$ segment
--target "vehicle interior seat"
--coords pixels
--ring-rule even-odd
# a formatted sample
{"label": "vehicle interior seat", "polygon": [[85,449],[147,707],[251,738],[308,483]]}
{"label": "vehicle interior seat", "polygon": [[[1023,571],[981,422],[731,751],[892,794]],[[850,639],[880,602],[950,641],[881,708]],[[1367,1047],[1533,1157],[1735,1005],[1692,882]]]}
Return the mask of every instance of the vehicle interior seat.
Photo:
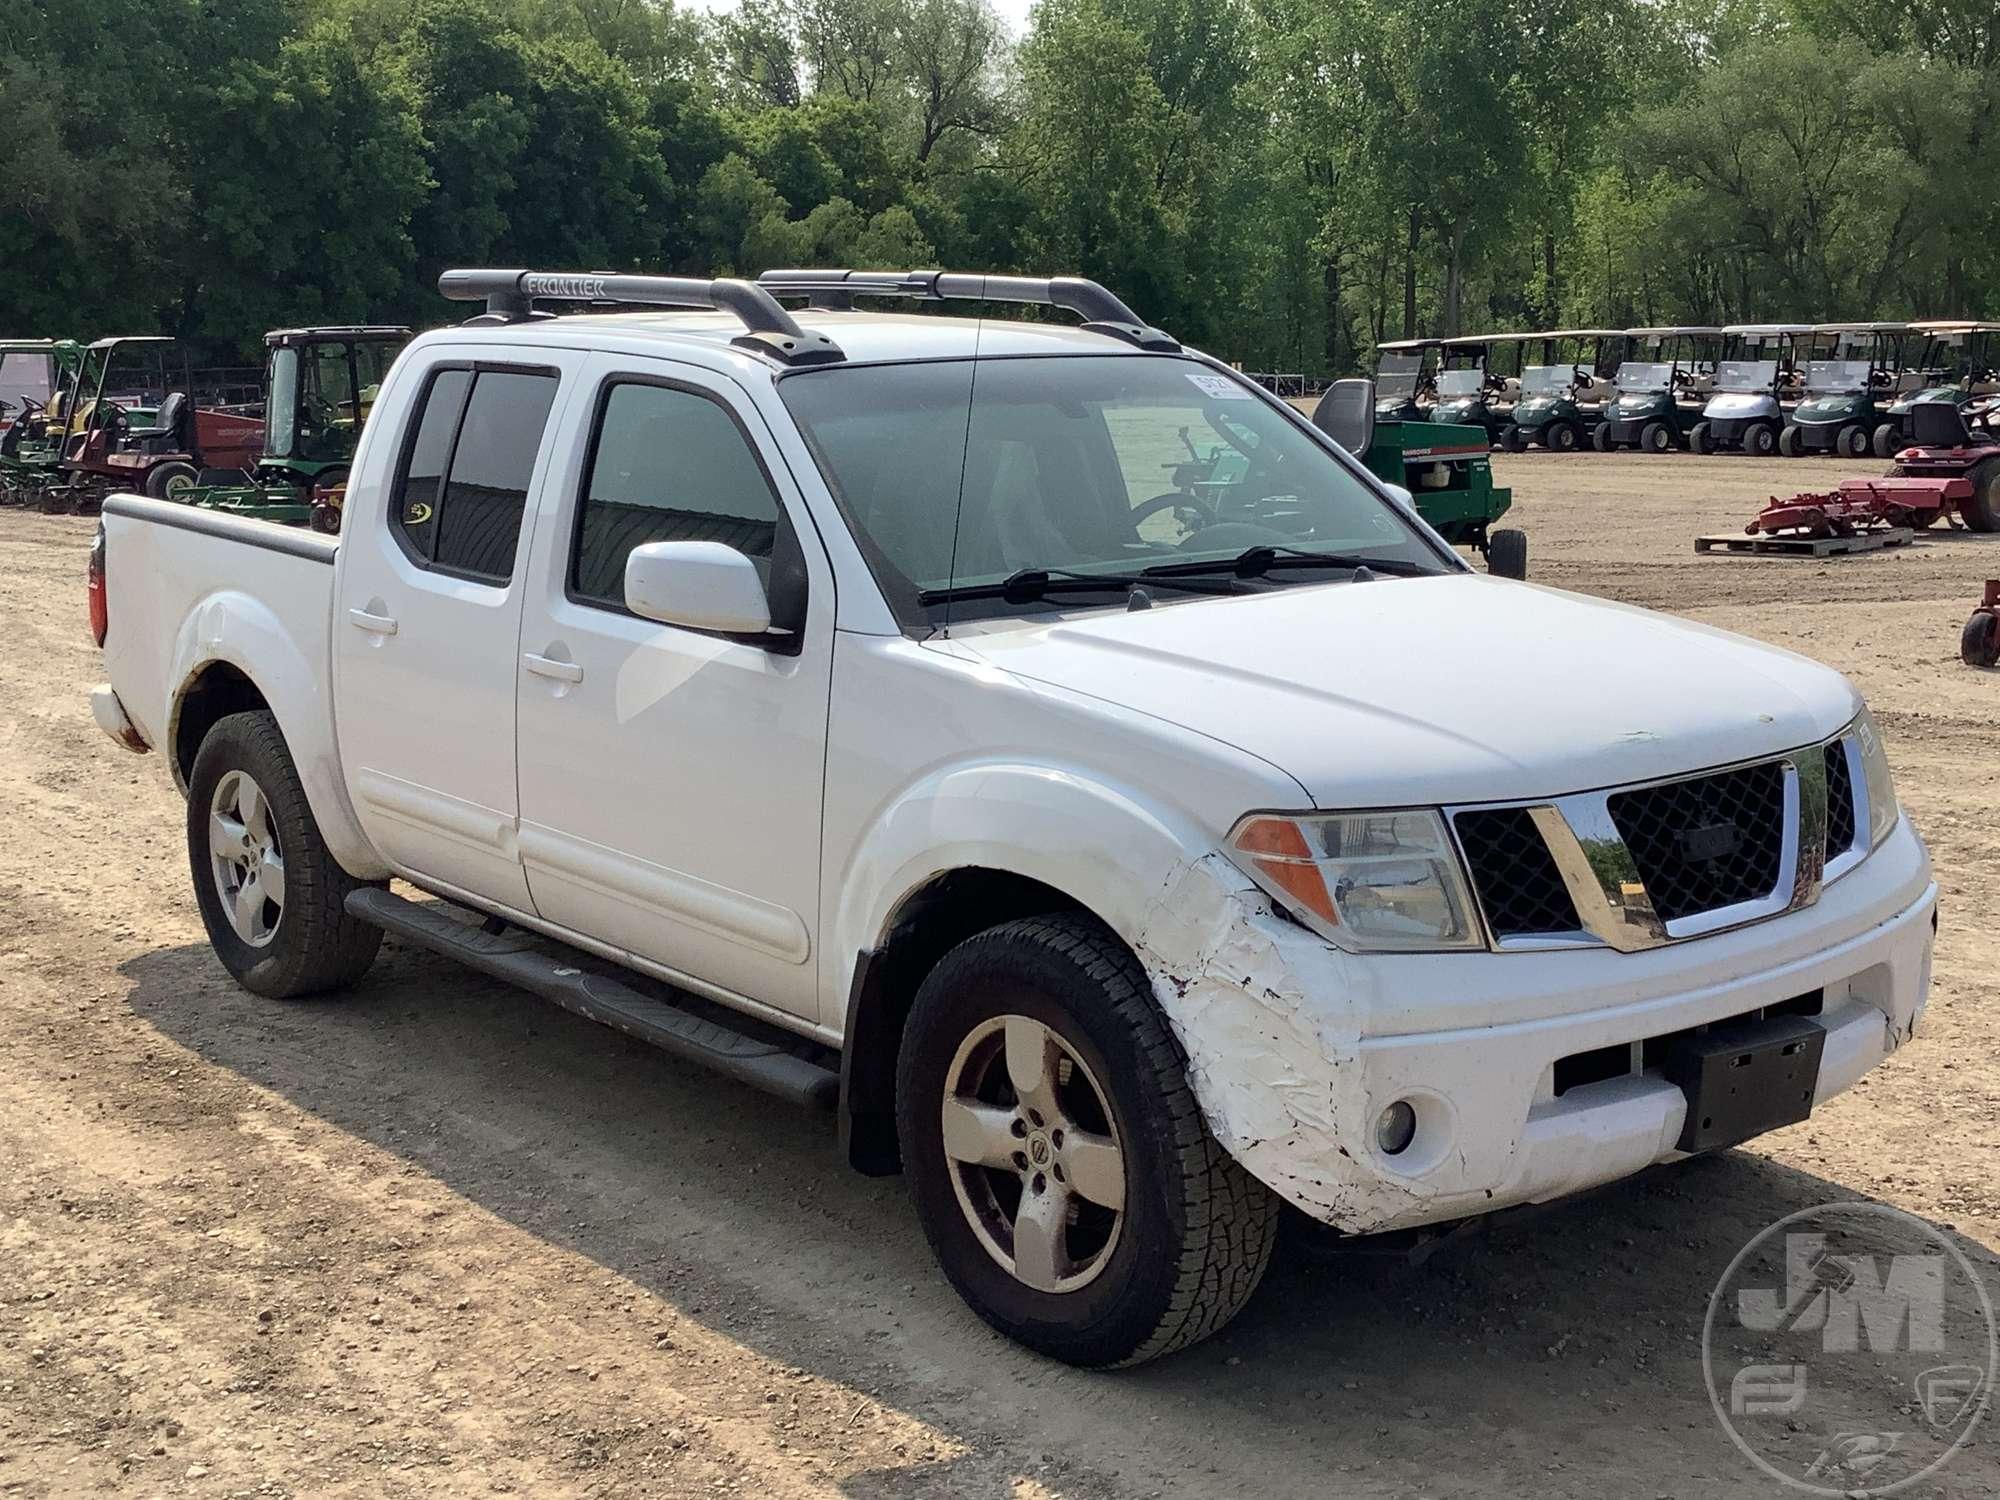
{"label": "vehicle interior seat", "polygon": [[1930,448],[1948,448],[1974,446],[2000,446],[2000,439],[1987,432],[1974,432],[1968,426],[1960,409],[1948,400],[1915,403],[1908,411],[1912,441],[1916,446]]}
{"label": "vehicle interior seat", "polygon": [[185,432],[190,416],[189,400],[185,392],[174,391],[167,394],[158,408],[153,426],[129,428],[125,436],[128,444],[135,450],[149,453],[190,451]]}

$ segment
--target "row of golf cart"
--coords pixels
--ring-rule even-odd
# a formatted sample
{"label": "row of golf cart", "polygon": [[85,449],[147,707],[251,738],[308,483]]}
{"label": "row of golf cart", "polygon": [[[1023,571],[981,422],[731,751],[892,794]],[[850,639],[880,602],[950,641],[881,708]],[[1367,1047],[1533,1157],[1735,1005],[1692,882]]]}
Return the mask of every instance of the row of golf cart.
{"label": "row of golf cart", "polygon": [[227,389],[201,388],[185,365],[175,369],[172,338],[122,335],[84,345],[65,340],[0,340],[0,504],[29,505],[51,513],[93,514],[107,494],[123,490],[261,518],[337,531],[348,463],[379,384],[411,332],[398,326],[286,329],[267,334],[262,400],[230,401]]}
{"label": "row of golf cart", "polygon": [[1936,320],[1913,323],[1782,324],[1591,329],[1396,341],[1379,345],[1377,417],[1383,421],[1430,421],[1482,427],[1491,445],[1506,449],[1678,451],[1889,458],[1912,442],[1911,409],[1926,402],[1949,402],[1977,429],[2000,418],[2000,322]]}

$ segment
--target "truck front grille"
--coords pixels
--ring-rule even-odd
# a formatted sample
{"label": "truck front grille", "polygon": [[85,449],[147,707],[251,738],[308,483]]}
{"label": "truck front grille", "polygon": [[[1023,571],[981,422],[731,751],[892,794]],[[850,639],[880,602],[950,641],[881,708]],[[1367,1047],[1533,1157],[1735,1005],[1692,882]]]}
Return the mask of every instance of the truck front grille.
{"label": "truck front grille", "polygon": [[1494,937],[1504,938],[1580,931],[1581,922],[1558,867],[1528,808],[1477,809],[1459,813],[1454,821],[1474,885]]}
{"label": "truck front grille", "polygon": [[1851,867],[1859,845],[1857,793],[1844,737],[1769,760],[1659,783],[1563,796],[1542,804],[1447,809],[1492,943],[1501,948],[1574,944],[1634,951],[1772,917],[1817,901],[1830,861],[1841,860],[1836,876]]}
{"label": "truck front grille", "polygon": [[1783,770],[1776,761],[1737,770],[1616,794],[1608,799],[1608,810],[1636,865],[1656,915],[1664,923],[1771,895],[1779,879],[1785,828]]}

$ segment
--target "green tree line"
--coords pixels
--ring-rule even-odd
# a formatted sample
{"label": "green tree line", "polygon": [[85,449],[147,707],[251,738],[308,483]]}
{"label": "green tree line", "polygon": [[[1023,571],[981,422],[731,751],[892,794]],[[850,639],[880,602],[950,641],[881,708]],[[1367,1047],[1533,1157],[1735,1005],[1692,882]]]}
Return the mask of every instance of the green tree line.
{"label": "green tree line", "polygon": [[2000,314],[2000,195],[1991,191],[2000,108],[2000,5],[1971,0],[1041,0],[1016,39],[982,0],[746,0],[715,16],[674,9],[666,0],[103,0],[84,8],[26,0],[0,34],[0,336],[162,331],[243,355],[267,327],[357,321],[437,323],[462,314],[434,294],[440,269],[475,264],[747,274],[785,263],[1078,272],[1107,282],[1152,321],[1250,367],[1320,372],[1362,367],[1382,337],[1568,325]]}

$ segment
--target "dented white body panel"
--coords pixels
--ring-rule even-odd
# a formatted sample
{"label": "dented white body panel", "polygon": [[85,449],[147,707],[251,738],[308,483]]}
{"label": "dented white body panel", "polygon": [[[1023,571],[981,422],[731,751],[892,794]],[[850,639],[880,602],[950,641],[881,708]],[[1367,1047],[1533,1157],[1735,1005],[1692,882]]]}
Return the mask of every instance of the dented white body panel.
{"label": "dented white body panel", "polygon": [[[243,674],[277,714],[332,852],[355,875],[400,877],[678,979],[775,1022],[840,1046],[859,956],[889,944],[914,893],[957,870],[996,870],[1038,881],[1106,923],[1135,953],[1181,1046],[1212,1133],[1247,1169],[1310,1215],[1352,1232],[1431,1223],[1580,1190],[1674,1155],[1687,1104],[1681,1090],[1646,1068],[1556,1093],[1556,1060],[1664,1036],[1818,993],[1826,1036],[1817,1094],[1838,1092],[1910,1035],[1927,993],[1935,891],[1923,845],[1906,820],[1800,910],[1637,952],[1574,945],[1545,951],[1345,952],[1283,911],[1222,851],[1245,815],[1527,802],[1697,773],[1817,747],[1853,722],[1861,700],[1839,674],[1793,654],[1665,616],[1470,573],[1337,584],[968,624],[920,641],[904,635],[762,361],[717,338],[717,317],[553,320],[420,337],[392,372],[356,454],[343,539],[279,547],[259,522],[163,524],[170,511],[119,502],[107,517],[110,687],[95,709],[108,733],[169,749],[188,685],[215,663]],[[769,913],[699,849],[608,852],[577,843],[569,860],[631,914],[637,938],[570,925],[535,905],[523,852],[547,838],[501,793],[473,796],[473,736],[485,768],[512,743],[510,706],[531,692],[545,721],[573,700],[515,657],[560,646],[565,615],[533,594],[496,628],[491,607],[427,635],[389,619],[388,496],[423,364],[467,344],[563,373],[522,534],[554,599],[599,381],[624,370],[670,374],[734,405],[812,558],[821,702],[776,698],[792,667],[748,662],[785,712],[714,723],[715,681],[759,647],[707,641],[677,674],[645,674],[648,722],[668,723],[677,704],[705,703],[707,743],[742,749],[697,767],[727,823],[741,883],[800,889],[817,847],[817,900],[785,913],[787,995],[749,994],[724,940]],[[423,776],[391,810],[433,843],[378,848],[384,798],[352,765],[357,732],[402,739]],[[329,668],[337,636],[353,659],[404,651],[429,673],[422,713],[385,714]],[[791,818],[782,843],[759,826],[758,754],[777,743],[796,765],[823,765],[820,819]],[[970,350],[976,324],[849,320],[840,333],[947,354]],[[699,899],[713,945],[642,959],[650,912]],[[1041,324],[1012,336],[1043,352],[1132,352],[1095,334]],[[1376,1147],[1376,1118],[1395,1100],[1417,1113],[1415,1144],[1392,1160]],[[634,799],[656,791],[636,770],[619,790]],[[765,836],[764,869],[739,858]]]}

